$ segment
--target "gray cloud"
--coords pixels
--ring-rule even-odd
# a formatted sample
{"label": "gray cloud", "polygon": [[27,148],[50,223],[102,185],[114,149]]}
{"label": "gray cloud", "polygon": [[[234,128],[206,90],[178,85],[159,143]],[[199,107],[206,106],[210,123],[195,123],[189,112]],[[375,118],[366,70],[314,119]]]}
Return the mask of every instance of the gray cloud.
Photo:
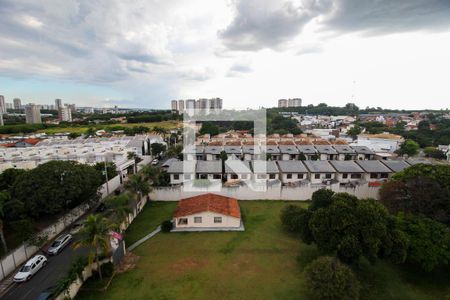
{"label": "gray cloud", "polygon": [[288,0],[284,1],[276,0],[236,0],[235,5],[236,13],[232,22],[223,30],[218,33],[225,46],[232,50],[252,51],[267,48],[277,49],[285,43],[293,39],[300,34],[304,26],[310,22],[315,21],[320,26],[322,31],[326,31],[338,33],[359,32],[364,34],[377,35],[420,30],[447,30],[450,25],[450,1],[446,0],[341,0]]}
{"label": "gray cloud", "polygon": [[312,0],[304,1],[299,4],[295,4],[289,1],[269,0],[238,0],[236,3],[236,14],[234,19],[228,27],[218,33],[219,36],[227,47],[234,50],[258,50],[264,48],[275,48],[299,34],[304,25],[324,11],[328,10],[331,2],[327,0]]}
{"label": "gray cloud", "polygon": [[232,65],[227,73],[227,77],[239,77],[247,73],[251,73],[253,70],[250,64],[248,63],[244,63],[240,62],[242,63],[236,63]]}

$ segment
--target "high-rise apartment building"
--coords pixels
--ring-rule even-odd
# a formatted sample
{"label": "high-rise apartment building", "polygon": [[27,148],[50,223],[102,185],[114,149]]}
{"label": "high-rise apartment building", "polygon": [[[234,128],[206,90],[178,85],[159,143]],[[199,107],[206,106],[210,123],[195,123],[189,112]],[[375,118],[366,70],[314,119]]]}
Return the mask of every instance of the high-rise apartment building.
{"label": "high-rise apartment building", "polygon": [[25,110],[26,122],[27,124],[31,124],[42,123],[40,111],[40,106],[32,103],[25,106]]}
{"label": "high-rise apartment building", "polygon": [[294,107],[301,107],[302,101],[302,99],[300,98],[294,98],[290,99],[279,99],[278,102],[278,106],[279,108]]}
{"label": "high-rise apartment building", "polygon": [[299,98],[293,98],[288,100],[288,107],[301,107],[302,100]]}
{"label": "high-rise apartment building", "polygon": [[18,110],[22,108],[21,101],[21,99],[19,98],[14,98],[13,101],[13,105],[15,110]]}
{"label": "high-rise apartment building", "polygon": [[183,113],[184,112],[185,106],[184,100],[178,100],[178,107],[177,109],[179,113]]}
{"label": "high-rise apartment building", "polygon": [[60,99],[55,99],[55,109],[59,111],[59,110],[62,106],[62,100]]}
{"label": "high-rise apartment building", "polygon": [[278,108],[288,107],[288,100],[286,99],[279,99],[278,102]]}
{"label": "high-rise apartment building", "polygon": [[60,121],[71,122],[72,122],[72,112],[69,105],[65,105],[60,108],[58,112],[58,117]]}
{"label": "high-rise apartment building", "polygon": [[3,95],[0,95],[0,114],[3,114],[7,112],[5,100]]}
{"label": "high-rise apartment building", "polygon": [[174,111],[178,111],[178,101],[176,100],[172,100],[171,103],[171,110]]}

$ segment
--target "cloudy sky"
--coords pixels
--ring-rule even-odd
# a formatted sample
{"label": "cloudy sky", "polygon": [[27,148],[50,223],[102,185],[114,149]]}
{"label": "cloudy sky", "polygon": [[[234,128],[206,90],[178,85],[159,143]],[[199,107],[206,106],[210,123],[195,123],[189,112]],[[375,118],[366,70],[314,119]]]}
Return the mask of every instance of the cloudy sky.
{"label": "cloudy sky", "polygon": [[354,102],[361,107],[376,106],[395,108],[450,108],[450,0],[172,0],[123,1],[117,0],[0,0],[0,94],[5,95],[7,102],[12,102],[12,98],[19,97],[25,102],[50,103],[56,98],[82,106],[106,106],[168,108],[172,99],[211,97],[222,97],[226,108],[267,107],[275,106],[278,98],[301,97],[305,104],[327,103],[331,105],[343,105],[348,102]]}

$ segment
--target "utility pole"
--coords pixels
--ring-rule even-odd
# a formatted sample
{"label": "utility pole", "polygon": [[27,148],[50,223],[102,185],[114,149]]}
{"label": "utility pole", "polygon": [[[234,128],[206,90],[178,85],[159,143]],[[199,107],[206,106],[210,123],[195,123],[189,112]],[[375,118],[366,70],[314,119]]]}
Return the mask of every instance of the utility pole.
{"label": "utility pole", "polygon": [[104,173],[105,171],[106,187],[107,195],[109,195],[109,186],[108,181],[109,181],[108,177],[107,168],[106,160],[106,156],[105,154],[104,165],[104,169],[105,167]]}

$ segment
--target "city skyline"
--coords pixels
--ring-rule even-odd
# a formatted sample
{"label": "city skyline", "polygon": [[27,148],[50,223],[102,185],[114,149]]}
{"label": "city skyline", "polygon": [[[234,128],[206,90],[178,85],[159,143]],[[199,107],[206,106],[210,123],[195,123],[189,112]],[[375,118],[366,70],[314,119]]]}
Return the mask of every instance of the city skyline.
{"label": "city skyline", "polygon": [[77,1],[56,4],[51,1],[39,4],[27,0],[13,1],[4,0],[0,9],[3,17],[0,23],[0,93],[10,102],[19,97],[23,104],[30,103],[42,104],[53,102],[56,97],[81,106],[170,109],[171,99],[207,98],[220,97],[227,103],[223,108],[276,107],[278,99],[302,97],[303,105],[325,103],[340,107],[351,101],[362,107],[383,107],[395,109],[446,109],[450,98],[450,91],[447,87],[446,72],[450,67],[448,56],[450,52],[450,4],[440,1],[400,1],[379,7],[369,2],[355,4],[352,0],[328,1],[238,1],[137,2],[126,4],[116,1],[101,2]]}

